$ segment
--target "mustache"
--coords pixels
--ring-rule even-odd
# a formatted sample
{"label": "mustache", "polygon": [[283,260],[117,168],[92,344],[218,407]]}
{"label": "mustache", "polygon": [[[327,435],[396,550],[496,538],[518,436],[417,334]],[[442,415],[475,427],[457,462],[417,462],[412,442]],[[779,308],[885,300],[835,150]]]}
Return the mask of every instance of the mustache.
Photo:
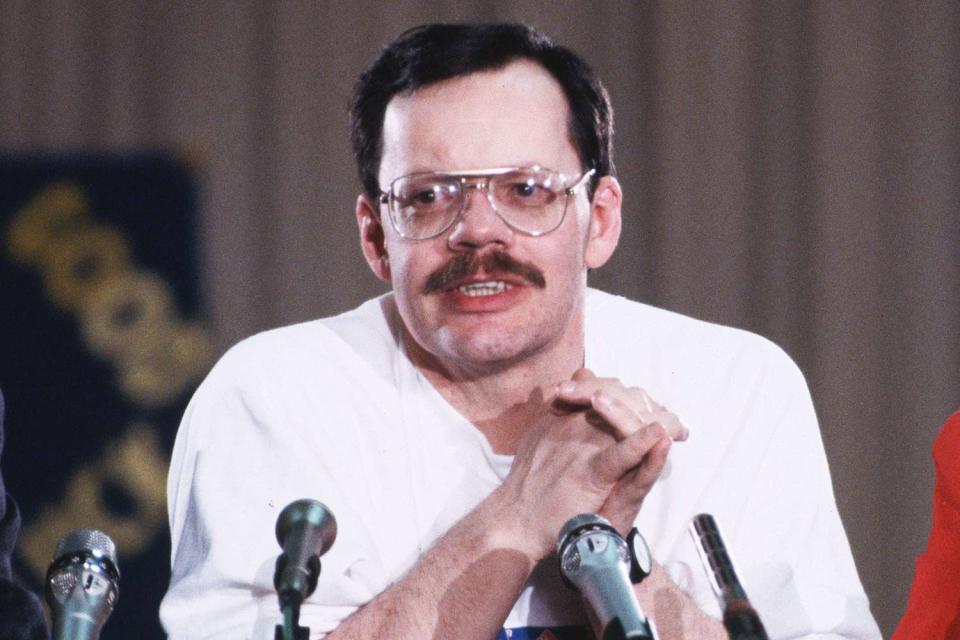
{"label": "mustache", "polygon": [[473,275],[482,269],[490,275],[503,274],[512,274],[517,275],[538,288],[545,288],[546,283],[543,271],[531,263],[519,261],[508,254],[501,251],[495,251],[481,256],[475,251],[459,254],[442,267],[433,272],[428,278],[424,287],[424,294],[431,294],[446,290],[456,281]]}

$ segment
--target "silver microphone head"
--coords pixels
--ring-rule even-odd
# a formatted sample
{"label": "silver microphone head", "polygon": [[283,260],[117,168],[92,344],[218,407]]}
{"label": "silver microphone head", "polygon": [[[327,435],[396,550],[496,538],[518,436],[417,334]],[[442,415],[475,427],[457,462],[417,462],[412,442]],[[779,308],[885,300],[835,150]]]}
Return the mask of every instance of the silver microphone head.
{"label": "silver microphone head", "polygon": [[65,555],[80,552],[85,552],[100,557],[108,559],[116,566],[116,547],[111,538],[99,530],[81,528],[70,532],[59,540],[54,557],[59,558]]}
{"label": "silver microphone head", "polygon": [[[585,551],[592,557],[602,558],[603,564],[611,566],[629,562],[626,545],[618,546],[616,542],[619,535],[610,523],[603,517],[590,513],[583,513],[568,519],[559,532],[556,552],[560,562],[561,576],[570,588],[580,591],[576,578],[583,568]],[[582,540],[588,543],[583,552],[579,547]]]}
{"label": "silver microphone head", "polygon": [[337,533],[337,522],[332,512],[320,501],[309,499],[301,499],[291,503],[284,508],[278,518],[275,529],[276,537],[283,551],[277,560],[274,576],[274,584],[280,597],[281,607],[288,603],[295,603],[296,607],[315,590],[321,569],[319,558],[328,551],[335,541]]}
{"label": "silver microphone head", "polygon": [[114,609],[118,596],[119,572],[116,559],[116,548],[112,540],[104,533],[90,529],[77,529],[65,535],[58,543],[53,561],[48,569],[46,583],[46,599],[51,611],[54,624],[54,638],[96,638],[101,628]]}
{"label": "silver microphone head", "polygon": [[630,555],[627,543],[606,519],[596,514],[586,513],[572,517],[562,527],[558,537],[557,552],[561,577],[568,586],[582,595],[600,625],[603,639],[630,640],[657,640],[656,630],[640,609],[629,575]]}
{"label": "silver microphone head", "polygon": [[310,543],[309,550],[314,555],[321,556],[325,554],[335,541],[337,533],[337,522],[332,512],[321,502],[311,499],[300,499],[289,504],[283,509],[276,522],[275,533],[278,542],[282,547],[286,545],[290,535],[300,527],[314,533],[308,539]]}

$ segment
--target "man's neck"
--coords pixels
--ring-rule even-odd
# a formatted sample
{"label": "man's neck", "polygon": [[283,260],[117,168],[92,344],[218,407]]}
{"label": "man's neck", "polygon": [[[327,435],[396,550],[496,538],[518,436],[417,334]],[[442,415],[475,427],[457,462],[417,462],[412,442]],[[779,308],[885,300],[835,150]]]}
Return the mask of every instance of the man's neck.
{"label": "man's neck", "polygon": [[485,435],[496,453],[513,454],[523,437],[542,410],[545,397],[551,394],[554,385],[570,378],[575,371],[584,365],[584,353],[583,320],[582,315],[572,321],[573,326],[563,333],[558,342],[512,363],[491,363],[484,366],[467,367],[441,361],[425,351],[404,330],[404,339],[408,353],[414,364],[445,399]]}

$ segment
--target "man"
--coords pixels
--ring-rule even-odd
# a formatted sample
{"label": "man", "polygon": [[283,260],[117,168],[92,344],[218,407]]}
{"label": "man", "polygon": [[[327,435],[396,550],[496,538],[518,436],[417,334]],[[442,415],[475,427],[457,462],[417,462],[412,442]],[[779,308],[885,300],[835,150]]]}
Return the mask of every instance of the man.
{"label": "man", "polygon": [[757,336],[700,322],[586,288],[587,271],[605,264],[620,237],[622,195],[610,161],[611,114],[605,90],[578,56],[520,25],[434,25],[411,30],[387,48],[358,82],[351,116],[363,190],[356,207],[362,250],[372,270],[393,292],[343,315],[261,334],[239,344],[211,372],[187,410],[175,448],[169,486],[174,575],[161,614],[171,637],[270,637],[279,617],[270,579],[278,549],[272,535],[276,515],[288,502],[305,495],[322,499],[339,519],[338,541],[324,558],[319,587],[302,608],[302,622],[319,638],[591,638],[580,599],[562,585],[552,551],[562,524],[576,513],[599,512],[624,533],[636,523],[657,559],[652,574],[635,588],[639,601],[665,638],[724,638],[717,606],[685,530],[692,515],[711,511],[724,526],[748,588],[773,637],[878,637],[835,507],[813,409],[802,377],[784,353]]}
{"label": "man", "polygon": [[[49,635],[41,604],[37,596],[21,587],[13,580],[11,563],[11,559],[20,527],[20,514],[17,504],[6,491],[0,475],[0,638],[7,640],[46,640]],[[0,392],[0,453],[3,448],[5,406],[2,392]]]}

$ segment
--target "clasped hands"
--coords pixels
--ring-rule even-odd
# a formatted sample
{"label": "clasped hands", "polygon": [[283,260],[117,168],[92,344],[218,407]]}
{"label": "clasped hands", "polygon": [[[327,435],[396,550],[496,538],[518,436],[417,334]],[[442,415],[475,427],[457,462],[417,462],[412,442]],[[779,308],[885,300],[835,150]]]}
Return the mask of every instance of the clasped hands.
{"label": "clasped hands", "polygon": [[605,517],[624,535],[631,527],[645,498],[662,471],[672,442],[685,440],[688,432],[677,416],[652,399],[642,388],[624,386],[618,379],[597,377],[588,369],[580,369],[568,380],[556,385],[545,399],[543,410],[519,447],[512,468],[500,489],[513,504],[512,514],[519,519],[534,558],[539,559],[552,552],[558,532],[566,520],[576,514],[591,512]]}

